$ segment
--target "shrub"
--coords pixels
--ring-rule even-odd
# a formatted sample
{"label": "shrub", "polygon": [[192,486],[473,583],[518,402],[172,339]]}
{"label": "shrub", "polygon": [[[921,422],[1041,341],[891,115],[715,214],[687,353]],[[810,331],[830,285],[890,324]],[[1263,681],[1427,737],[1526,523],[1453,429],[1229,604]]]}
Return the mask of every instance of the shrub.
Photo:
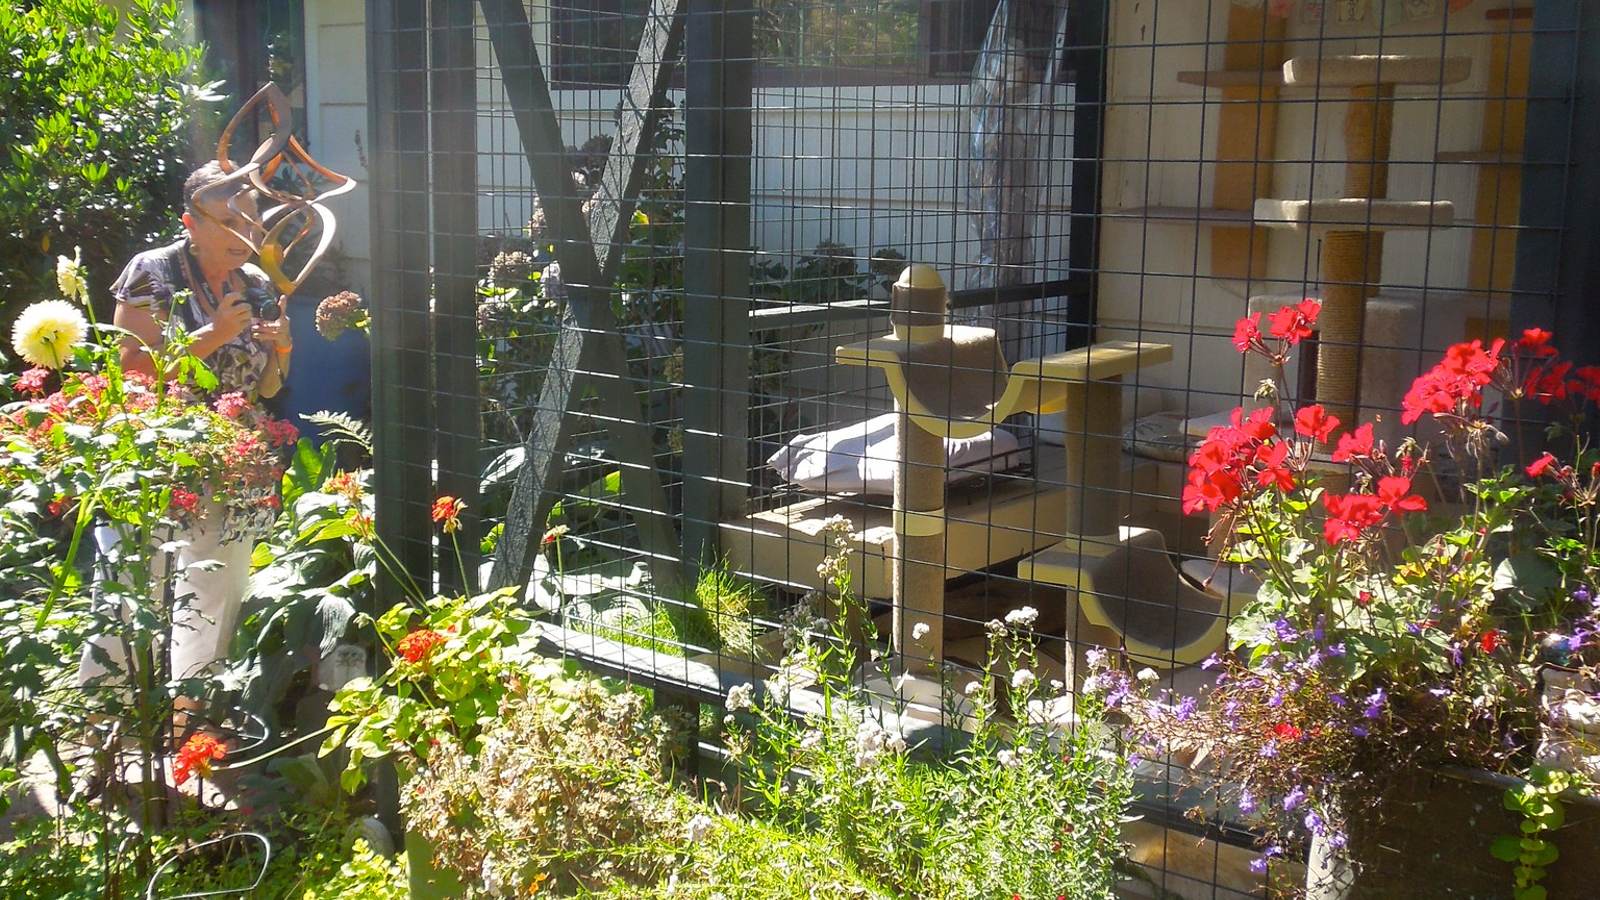
{"label": "shrub", "polygon": [[97,284],[109,284],[120,266],[133,253],[159,241],[173,226],[184,176],[189,117],[197,102],[215,99],[194,81],[200,50],[186,45],[177,27],[178,5],[170,0],[141,0],[115,5],[94,0],[45,0],[0,6],[0,47],[7,48],[5,77],[0,79],[0,141],[6,146],[0,169],[0,299],[0,326],[7,330],[16,310],[53,287],[48,263],[52,244],[78,243]]}
{"label": "shrub", "polygon": [[531,887],[562,890],[613,882],[650,883],[667,870],[687,840],[692,804],[663,781],[667,731],[638,694],[590,677],[568,677],[559,663],[536,664],[500,711],[499,721],[482,732],[477,753],[470,753],[452,739],[444,737],[401,795],[409,827],[432,843],[437,863],[455,870],[477,891],[521,896]]}
{"label": "shrub", "polygon": [[[1095,691],[1073,697],[1060,682],[1047,685],[1040,682],[1031,629],[1038,612],[1026,607],[988,625],[989,644],[983,676],[960,685],[943,684],[943,704],[951,719],[973,723],[971,743],[939,758],[920,760],[893,718],[868,696],[853,668],[857,650],[849,622],[867,615],[851,597],[846,556],[849,526],[840,519],[825,529],[830,551],[822,566],[843,611],[822,636],[808,623],[769,685],[775,693],[758,700],[750,684],[730,690],[727,742],[754,811],[775,824],[825,842],[835,857],[898,896],[950,898],[1067,896],[1080,900],[1113,897],[1124,853],[1120,830],[1134,787],[1129,760],[1117,752],[1117,735],[1103,716],[1105,699]],[[794,718],[783,693],[814,688],[821,694],[821,711]],[[1017,721],[1000,717],[1008,707]]]}

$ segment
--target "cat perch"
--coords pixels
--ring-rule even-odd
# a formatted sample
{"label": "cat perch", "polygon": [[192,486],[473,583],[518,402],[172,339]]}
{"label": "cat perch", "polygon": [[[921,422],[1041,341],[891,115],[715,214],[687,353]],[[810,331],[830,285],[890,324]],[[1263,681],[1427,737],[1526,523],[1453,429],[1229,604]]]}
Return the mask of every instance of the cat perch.
{"label": "cat perch", "polygon": [[[1015,413],[1065,413],[1067,423],[1090,421],[1114,429],[1120,428],[1121,377],[1172,359],[1171,345],[1123,341],[1105,342],[1008,366],[993,329],[947,325],[947,290],[936,271],[927,266],[910,266],[892,287],[891,334],[836,349],[839,363],[883,370],[901,416],[897,429],[900,458],[895,483],[893,522],[896,553],[893,586],[892,642],[904,672],[937,672],[944,659],[943,623],[948,519],[943,438],[980,435]],[[1067,436],[1063,513],[1067,530],[1115,526],[1120,506],[1111,498],[1089,503],[1089,485],[1112,492],[1120,480],[1118,437],[1100,441],[1076,432]]]}

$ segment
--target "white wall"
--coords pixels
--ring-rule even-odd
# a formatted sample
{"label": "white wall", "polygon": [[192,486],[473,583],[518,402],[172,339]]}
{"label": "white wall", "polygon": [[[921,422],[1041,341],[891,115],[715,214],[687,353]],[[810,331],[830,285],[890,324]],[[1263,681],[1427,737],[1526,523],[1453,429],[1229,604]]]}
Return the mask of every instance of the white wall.
{"label": "white wall", "polygon": [[[1234,320],[1244,314],[1248,295],[1314,291],[1318,270],[1316,242],[1283,231],[1270,234],[1266,282],[1211,278],[1209,227],[1107,219],[1102,232],[1099,312],[1102,338],[1141,337],[1175,344],[1175,362],[1140,375],[1141,383],[1162,387],[1157,403],[1202,414],[1231,407],[1242,390],[1241,358],[1229,344]],[[1178,71],[1221,68],[1228,2],[1209,3],[1210,19],[1197,12],[1201,4],[1155,0],[1115,0],[1113,11],[1102,201],[1107,211],[1155,206],[1210,206],[1213,168],[1200,161],[1215,154],[1220,93],[1177,83]],[[1289,55],[1315,55],[1321,53],[1404,53],[1472,57],[1475,69],[1468,81],[1444,87],[1401,87],[1397,91],[1389,197],[1454,201],[1457,222],[1473,219],[1476,167],[1432,164],[1437,151],[1476,149],[1479,141],[1489,44],[1482,3],[1450,16],[1450,34],[1441,37],[1442,17],[1387,24],[1379,38],[1376,2],[1364,24],[1310,23],[1297,11],[1288,24]],[[1335,197],[1342,193],[1345,105],[1304,88],[1283,90],[1271,194],[1280,198]],[[1382,272],[1385,285],[1433,292],[1466,288],[1471,228],[1395,233],[1386,238]]]}
{"label": "white wall", "polygon": [[338,245],[346,256],[346,275],[357,291],[365,291],[370,262],[368,174],[357,146],[367,147],[367,62],[363,0],[311,0],[304,4],[306,53],[307,109],[311,154],[327,167],[357,179],[358,189],[328,202],[338,221]]}

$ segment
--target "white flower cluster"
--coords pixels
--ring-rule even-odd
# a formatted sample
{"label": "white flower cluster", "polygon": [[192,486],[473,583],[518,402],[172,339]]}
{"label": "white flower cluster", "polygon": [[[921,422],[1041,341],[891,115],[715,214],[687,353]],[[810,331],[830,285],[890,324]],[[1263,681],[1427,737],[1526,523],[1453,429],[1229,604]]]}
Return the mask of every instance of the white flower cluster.
{"label": "white flower cluster", "polygon": [[923,622],[918,622],[912,627],[911,634],[912,641],[920,642],[926,637],[930,630],[929,625]]}
{"label": "white flower cluster", "polygon": [[58,256],[56,271],[58,287],[64,297],[84,304],[88,299],[88,287],[85,268],[81,265],[81,248],[75,248],[74,257]]}
{"label": "white flower cluster", "polygon": [[714,825],[714,820],[704,813],[693,816],[686,824],[686,837],[690,843],[699,843]]}
{"label": "white flower cluster", "polygon": [[1037,622],[1039,614],[1037,609],[1030,606],[1024,606],[1006,613],[1004,619],[1005,623],[1015,628],[1030,628]]}
{"label": "white flower cluster", "polygon": [[1032,686],[1037,680],[1033,672],[1025,668],[1015,670],[1012,676],[1011,682],[1013,689],[1021,691],[1026,690]]}
{"label": "white flower cluster", "polygon": [[891,732],[885,729],[876,721],[867,717],[858,725],[855,744],[857,766],[864,768],[872,765],[885,753],[899,754],[907,751],[907,744],[903,736],[896,732]]}
{"label": "white flower cluster", "polygon": [[747,683],[733,686],[729,689],[725,708],[730,712],[753,708],[753,684]]}

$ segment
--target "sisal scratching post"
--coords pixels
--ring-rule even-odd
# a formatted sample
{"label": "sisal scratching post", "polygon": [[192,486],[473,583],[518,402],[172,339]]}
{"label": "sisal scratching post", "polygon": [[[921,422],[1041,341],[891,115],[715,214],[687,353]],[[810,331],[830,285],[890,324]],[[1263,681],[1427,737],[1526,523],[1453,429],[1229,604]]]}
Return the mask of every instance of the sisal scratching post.
{"label": "sisal scratching post", "polygon": [[[943,437],[918,426],[906,404],[896,400],[899,459],[894,485],[895,566],[893,572],[892,641],[906,672],[922,674],[936,671],[943,657],[946,458]],[[936,271],[929,266],[908,266],[892,288],[891,322],[895,339],[915,344],[943,336],[947,292]],[[918,624],[927,629],[920,639],[912,639]]]}
{"label": "sisal scratching post", "polygon": [[[1392,137],[1395,87],[1392,83],[1352,88],[1352,98],[1345,123],[1346,155],[1345,198],[1385,198],[1388,194],[1389,161]],[[1380,281],[1383,249],[1383,232],[1374,229],[1366,235],[1367,251],[1366,266],[1362,279],[1366,284],[1365,296],[1375,296]]]}
{"label": "sisal scratching post", "polygon": [[1326,235],[1322,248],[1323,303],[1319,321],[1320,336],[1317,351],[1317,379],[1316,398],[1329,412],[1347,422],[1354,422],[1359,397],[1358,376],[1365,298],[1365,277],[1369,256],[1369,234],[1353,231],[1336,231]]}

